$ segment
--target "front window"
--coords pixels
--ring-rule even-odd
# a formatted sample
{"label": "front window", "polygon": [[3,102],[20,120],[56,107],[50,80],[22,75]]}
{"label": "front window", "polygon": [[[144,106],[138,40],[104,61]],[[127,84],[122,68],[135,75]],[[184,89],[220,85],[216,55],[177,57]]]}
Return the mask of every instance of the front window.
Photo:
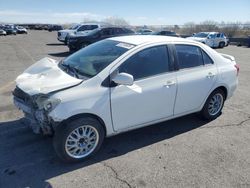
{"label": "front window", "polygon": [[96,29],[99,27],[96,25],[84,25],[82,26],[77,30],[79,31],[83,31]]}
{"label": "front window", "polygon": [[206,38],[208,37],[208,33],[201,32],[196,34],[192,37]]}
{"label": "front window", "polygon": [[75,76],[79,78],[84,77],[90,78],[95,76],[105,68],[116,59],[126,52],[130,49],[134,47],[134,45],[117,41],[109,40],[105,40],[98,42],[88,46],[66,58],[66,59],[59,64],[59,65],[63,70],[67,69],[66,73],[67,72],[70,73],[71,72]]}
{"label": "front window", "polygon": [[137,53],[124,62],[119,68],[119,72],[122,73],[122,72],[130,74],[134,77],[135,80],[146,78],[160,74],[170,71],[169,58],[168,51],[166,46],[155,46],[157,47],[152,47],[141,51]]}
{"label": "front window", "polygon": [[81,25],[74,25],[70,27],[69,30],[75,30]]}

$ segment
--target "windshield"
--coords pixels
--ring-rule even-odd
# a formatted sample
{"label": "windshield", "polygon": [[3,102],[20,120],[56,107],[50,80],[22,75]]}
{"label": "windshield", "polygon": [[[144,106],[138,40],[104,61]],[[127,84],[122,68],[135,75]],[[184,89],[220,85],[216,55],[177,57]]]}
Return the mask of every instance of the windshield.
{"label": "windshield", "polygon": [[80,78],[80,76],[85,77],[92,77],[96,75],[116,59],[130,49],[134,47],[134,45],[129,44],[117,41],[109,40],[105,40],[98,42],[88,46],[66,58],[61,64],[65,67],[69,67],[69,68],[74,70],[74,72],[79,74],[80,75],[75,76]]}
{"label": "windshield", "polygon": [[78,25],[74,25],[70,27],[69,30],[75,30],[80,26]]}
{"label": "windshield", "polygon": [[200,32],[202,33],[198,33],[194,35],[193,36],[193,37],[206,38],[208,35],[208,33],[206,33]]}

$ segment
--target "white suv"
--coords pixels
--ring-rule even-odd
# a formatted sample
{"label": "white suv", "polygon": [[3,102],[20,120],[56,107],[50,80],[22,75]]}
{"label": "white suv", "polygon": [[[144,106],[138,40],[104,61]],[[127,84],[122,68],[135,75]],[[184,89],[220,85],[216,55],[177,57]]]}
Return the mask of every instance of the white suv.
{"label": "white suv", "polygon": [[107,39],[90,45],[78,51],[59,63],[46,57],[30,67],[16,79],[17,88],[13,91],[15,105],[24,112],[25,116],[30,122],[30,126],[35,133],[54,134],[54,147],[56,152],[64,161],[77,161],[93,155],[100,147],[105,137],[107,137],[131,130],[196,112],[200,112],[205,119],[212,120],[218,117],[221,113],[225,100],[232,96],[236,88],[238,81],[237,77],[239,69],[232,56],[218,53],[204,44],[180,38],[161,36],[126,36]]}
{"label": "white suv", "polygon": [[75,25],[69,28],[70,29],[62,30],[58,31],[58,32],[57,36],[58,35],[57,39],[60,41],[65,43],[66,45],[67,43],[67,41],[70,35],[83,35],[91,31],[92,30],[96,29],[101,27],[101,24],[93,23],[83,23],[85,24],[81,24]]}
{"label": "white suv", "polygon": [[195,34],[191,37],[188,37],[187,39],[196,41],[201,42],[211,47],[216,48],[222,48],[228,45],[228,40],[224,33],[214,32],[202,32]]}

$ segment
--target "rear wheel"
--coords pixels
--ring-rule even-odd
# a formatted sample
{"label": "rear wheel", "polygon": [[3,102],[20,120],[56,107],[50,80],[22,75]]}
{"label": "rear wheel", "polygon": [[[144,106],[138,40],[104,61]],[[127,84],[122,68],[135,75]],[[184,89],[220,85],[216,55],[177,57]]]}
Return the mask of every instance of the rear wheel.
{"label": "rear wheel", "polygon": [[220,42],[219,44],[219,48],[223,48],[225,46],[225,42]]}
{"label": "rear wheel", "polygon": [[221,111],[224,105],[225,98],[225,94],[223,90],[219,89],[218,89],[214,91],[213,91],[208,98],[201,112],[202,117],[208,120],[212,120],[217,118],[221,113]]}
{"label": "rear wheel", "polygon": [[105,136],[103,127],[98,120],[90,117],[80,118],[68,123],[64,126],[61,127],[56,131],[53,142],[55,151],[61,159],[67,162],[74,162],[81,161],[89,157],[98,151],[103,141]]}

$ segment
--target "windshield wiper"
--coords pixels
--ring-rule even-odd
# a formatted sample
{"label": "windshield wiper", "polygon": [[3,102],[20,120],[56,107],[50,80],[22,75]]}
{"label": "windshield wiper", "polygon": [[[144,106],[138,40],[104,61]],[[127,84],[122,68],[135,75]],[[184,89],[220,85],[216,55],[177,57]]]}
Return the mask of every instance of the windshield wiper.
{"label": "windshield wiper", "polygon": [[76,70],[76,68],[71,66],[67,64],[64,64],[63,61],[60,65],[66,68],[66,72],[69,73],[69,71],[73,73],[74,77],[79,78],[79,73],[77,68]]}

